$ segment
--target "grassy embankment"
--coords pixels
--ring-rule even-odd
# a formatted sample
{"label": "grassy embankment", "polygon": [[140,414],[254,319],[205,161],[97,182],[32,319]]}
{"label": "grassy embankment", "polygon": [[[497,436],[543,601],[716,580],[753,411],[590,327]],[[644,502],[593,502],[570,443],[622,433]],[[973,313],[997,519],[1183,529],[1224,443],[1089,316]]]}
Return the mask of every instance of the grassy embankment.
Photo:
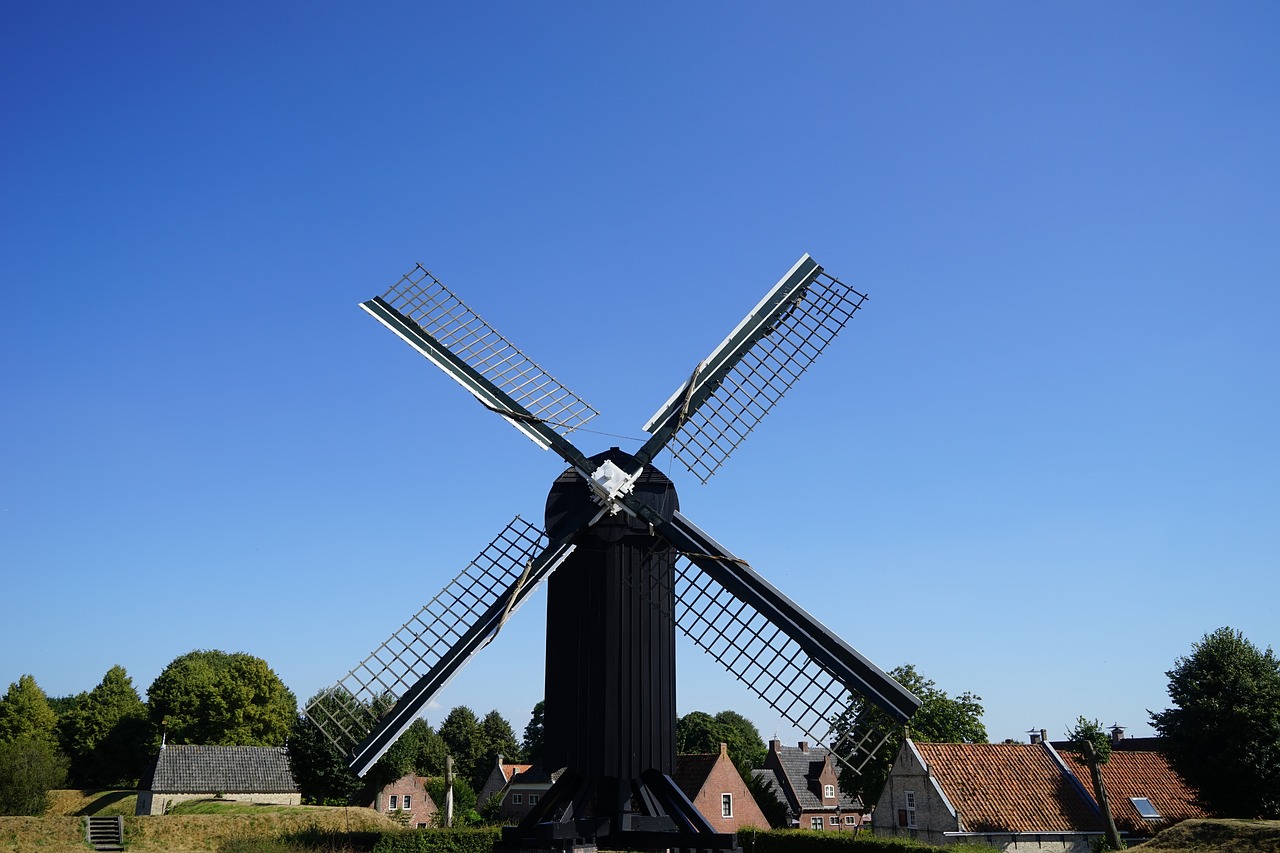
{"label": "grassy embankment", "polygon": [[[188,802],[167,816],[133,817],[137,796],[131,791],[53,791],[51,808],[46,817],[0,817],[0,853],[84,853],[90,849],[84,839],[83,815],[124,815],[128,853],[351,853],[356,847],[342,843],[342,835],[394,830],[396,824],[372,810],[361,808],[259,806],[216,800]],[[1202,820],[1185,822],[1163,832],[1150,842],[1131,849],[1145,853],[1280,853],[1280,821]],[[289,836],[296,840],[288,845],[279,840]],[[316,843],[303,843],[306,837],[316,838]],[[957,848],[947,848],[950,853],[961,853]],[[983,848],[965,846],[971,852]]]}

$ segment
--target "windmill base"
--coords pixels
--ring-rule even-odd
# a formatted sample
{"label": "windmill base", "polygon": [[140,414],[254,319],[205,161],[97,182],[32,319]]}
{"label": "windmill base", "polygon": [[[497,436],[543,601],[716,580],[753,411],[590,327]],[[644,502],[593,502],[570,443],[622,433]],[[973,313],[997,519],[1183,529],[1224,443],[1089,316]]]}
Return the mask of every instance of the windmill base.
{"label": "windmill base", "polygon": [[[735,833],[717,833],[668,775],[649,769],[637,780],[587,779],[566,770],[518,826],[504,828],[498,849],[523,853],[594,853],[598,850],[645,850],[694,851],[701,853],[741,853]],[[641,812],[627,811],[628,804],[634,804]]]}

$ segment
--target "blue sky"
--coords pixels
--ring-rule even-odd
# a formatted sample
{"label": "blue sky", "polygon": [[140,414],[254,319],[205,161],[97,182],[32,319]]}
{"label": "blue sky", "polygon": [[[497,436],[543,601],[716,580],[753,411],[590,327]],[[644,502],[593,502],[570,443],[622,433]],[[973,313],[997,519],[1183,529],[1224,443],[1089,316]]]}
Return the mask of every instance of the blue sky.
{"label": "blue sky", "polygon": [[[356,308],[420,261],[544,367],[602,411],[592,428],[638,439],[642,423],[802,252],[872,297],[828,353],[705,488],[664,456],[688,515],[885,669],[909,661],[946,691],[982,695],[992,739],[1065,729],[1080,714],[1149,734],[1147,711],[1167,707],[1165,671],[1205,633],[1230,624],[1261,646],[1277,645],[1280,523],[1276,317],[1280,314],[1280,9],[1270,3],[364,4],[103,4],[51,2],[10,7],[0,31],[0,270],[4,414],[0,427],[0,556],[6,591],[0,630],[0,687],[29,672],[53,696],[91,689],[113,663],[125,666],[142,692],[173,657],[199,647],[248,652],[265,658],[302,700],[336,680],[455,575],[516,512],[535,522],[561,461],[537,449]],[[520,731],[542,690],[541,600],[536,598],[439,701],[501,710]],[[679,711],[741,709],[767,736],[790,733],[689,646],[681,655]],[[584,435],[585,452],[639,441]]]}

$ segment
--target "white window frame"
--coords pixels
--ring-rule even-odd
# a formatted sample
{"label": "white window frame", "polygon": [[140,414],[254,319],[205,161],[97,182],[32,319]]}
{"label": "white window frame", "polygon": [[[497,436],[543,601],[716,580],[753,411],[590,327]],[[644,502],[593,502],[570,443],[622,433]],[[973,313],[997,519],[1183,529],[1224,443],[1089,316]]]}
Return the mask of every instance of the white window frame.
{"label": "white window frame", "polygon": [[838,815],[833,815],[828,817],[828,824],[832,826],[840,826],[840,819]]}
{"label": "white window frame", "polygon": [[916,819],[916,792],[913,790],[908,790],[904,792],[906,806],[905,810],[907,815],[907,828],[912,829],[918,829]]}
{"label": "white window frame", "polygon": [[537,794],[532,793],[528,795],[528,805],[535,805],[539,802],[540,796]]}
{"label": "white window frame", "polygon": [[405,811],[411,811],[411,795],[406,794],[402,796],[402,804],[401,808]]}
{"label": "white window frame", "polygon": [[523,805],[523,795],[518,792],[514,792],[511,796],[511,801],[513,805]]}
{"label": "white window frame", "polygon": [[824,823],[820,815],[815,817],[811,817],[811,830],[820,831],[824,829]]}
{"label": "white window frame", "polygon": [[857,815],[844,815],[844,825],[857,825],[859,821]]}
{"label": "white window frame", "polygon": [[388,796],[388,803],[387,810],[393,812],[399,809],[397,807],[398,799],[398,795],[392,794]]}
{"label": "white window frame", "polygon": [[836,795],[835,792],[835,786],[829,784],[823,786],[823,795],[824,799],[834,799]]}
{"label": "white window frame", "polygon": [[728,792],[724,792],[721,796],[721,814],[722,818],[733,818],[733,809],[732,794]]}

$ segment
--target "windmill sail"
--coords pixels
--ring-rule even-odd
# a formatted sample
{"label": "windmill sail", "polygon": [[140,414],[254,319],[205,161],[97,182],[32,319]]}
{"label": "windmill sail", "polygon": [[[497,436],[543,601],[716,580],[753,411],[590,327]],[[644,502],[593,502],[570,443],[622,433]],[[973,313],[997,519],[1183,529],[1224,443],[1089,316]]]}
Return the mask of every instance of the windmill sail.
{"label": "windmill sail", "polygon": [[308,716],[348,758],[353,771],[362,776],[411,723],[413,718],[471,657],[492,640],[508,618],[547,575],[571,553],[574,548],[561,540],[544,549],[542,531],[517,516],[452,582],[333,687],[317,696],[305,709]]}
{"label": "windmill sail", "polygon": [[[534,422],[551,426],[564,436],[583,426],[599,413],[547,373],[473,311],[420,264],[381,296],[360,304],[363,309],[458,382],[486,406],[507,416],[511,424],[545,450],[550,445],[545,436],[528,427]],[[491,393],[493,386],[502,390],[517,406],[509,406],[506,399]],[[478,383],[477,375],[486,381]]]}
{"label": "windmill sail", "polygon": [[816,359],[868,297],[831,276],[806,253],[643,427],[653,435],[636,455],[643,460],[651,460],[665,447],[704,484]]}

